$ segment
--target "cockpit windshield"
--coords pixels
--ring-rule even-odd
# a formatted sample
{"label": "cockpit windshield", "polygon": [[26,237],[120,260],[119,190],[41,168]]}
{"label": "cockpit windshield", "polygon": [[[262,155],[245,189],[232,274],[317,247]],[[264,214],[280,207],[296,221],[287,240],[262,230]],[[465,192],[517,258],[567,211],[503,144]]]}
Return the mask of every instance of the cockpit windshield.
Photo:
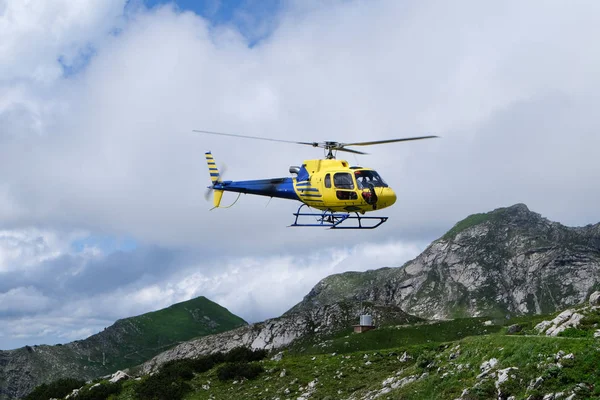
{"label": "cockpit windshield", "polygon": [[372,170],[359,170],[354,172],[357,183],[359,189],[368,189],[371,185],[374,187],[388,187],[387,183],[383,180],[377,172]]}

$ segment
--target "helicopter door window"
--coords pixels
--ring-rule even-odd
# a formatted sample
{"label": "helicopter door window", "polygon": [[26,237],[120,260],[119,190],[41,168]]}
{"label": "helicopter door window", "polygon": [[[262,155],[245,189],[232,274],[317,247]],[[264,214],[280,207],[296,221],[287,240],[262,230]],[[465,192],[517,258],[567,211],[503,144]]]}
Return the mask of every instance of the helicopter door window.
{"label": "helicopter door window", "polygon": [[336,190],[336,197],[340,200],[356,200],[358,197],[354,190],[354,182],[351,173],[334,173],[334,185],[336,189],[347,189],[345,190]]}
{"label": "helicopter door window", "polygon": [[331,188],[331,175],[329,174],[327,174],[325,178],[325,187],[327,188]]}
{"label": "helicopter door window", "polygon": [[341,189],[354,189],[354,183],[352,177],[350,173],[335,173],[334,176],[334,184],[336,188]]}

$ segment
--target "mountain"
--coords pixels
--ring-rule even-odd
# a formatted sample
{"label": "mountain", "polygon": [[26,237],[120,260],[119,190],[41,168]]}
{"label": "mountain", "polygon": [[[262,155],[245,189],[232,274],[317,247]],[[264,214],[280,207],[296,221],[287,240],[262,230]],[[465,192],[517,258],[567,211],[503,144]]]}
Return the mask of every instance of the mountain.
{"label": "mountain", "polygon": [[134,317],[119,320],[105,330],[86,339],[62,345],[50,346],[31,346],[9,351],[0,351],[0,400],[17,398],[26,394],[39,384],[65,377],[74,377],[80,379],[89,379],[108,374],[143,362],[179,343],[198,337],[230,330],[247,324],[244,320],[231,313],[226,309],[204,297],[200,297],[173,305],[168,308]]}
{"label": "mountain", "polygon": [[[72,387],[78,390],[77,398],[99,398],[98,393],[111,393],[112,400],[129,400],[133,398],[164,398],[172,400],[191,399],[227,400],[232,399],[330,399],[353,400],[396,399],[427,400],[486,400],[490,399],[571,400],[600,398],[600,353],[598,349],[600,334],[600,292],[594,292],[588,302],[552,315],[533,315],[493,321],[482,318],[469,318],[401,325],[385,325],[361,334],[346,332],[325,335],[270,355],[259,352],[260,356],[250,358],[250,352],[232,351],[220,357],[203,357],[174,361],[160,368],[152,368],[153,375],[120,375],[127,380],[112,384],[106,378],[96,380],[81,387],[72,385],[61,393],[71,393]],[[232,353],[238,356],[230,360]]]}
{"label": "mountain", "polygon": [[409,324],[423,321],[422,319],[409,315],[397,307],[377,305],[367,302],[342,301],[335,303],[300,311],[239,328],[231,331],[205,337],[184,343],[158,355],[141,366],[141,372],[147,374],[155,371],[163,364],[170,361],[185,358],[192,358],[217,352],[225,352],[239,346],[260,349],[275,350],[305,341],[312,343],[322,337],[328,337],[337,333],[351,329],[352,325],[358,324],[360,315],[371,314],[374,324],[381,325]]}
{"label": "mountain", "polygon": [[345,300],[373,302],[377,304],[397,306],[411,314],[426,318],[440,319],[473,316],[503,316],[549,313],[584,301],[592,291],[600,286],[600,224],[577,227],[569,227],[550,221],[531,211],[522,203],[510,207],[497,209],[488,213],[474,214],[459,222],[443,236],[434,242],[418,257],[398,268],[385,268],[363,272],[348,272],[327,277],[318,283],[302,301],[291,309],[288,314]]}

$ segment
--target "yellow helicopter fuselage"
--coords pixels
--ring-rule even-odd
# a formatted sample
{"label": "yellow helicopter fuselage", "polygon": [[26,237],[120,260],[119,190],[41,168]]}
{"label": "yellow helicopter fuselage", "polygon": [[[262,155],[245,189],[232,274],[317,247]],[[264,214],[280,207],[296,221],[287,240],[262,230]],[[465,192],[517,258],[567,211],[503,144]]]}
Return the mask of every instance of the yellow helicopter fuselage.
{"label": "yellow helicopter fuselage", "polygon": [[[309,206],[317,209],[338,212],[358,212],[363,213],[388,207],[394,204],[396,200],[396,196],[394,192],[379,176],[373,169],[360,167],[351,167],[346,160],[332,159],[317,159],[313,160],[306,160],[299,169],[297,177],[293,178],[293,184],[294,190],[300,200]],[[371,178],[366,183],[362,180]],[[303,169],[307,172],[308,176],[304,173]]]}

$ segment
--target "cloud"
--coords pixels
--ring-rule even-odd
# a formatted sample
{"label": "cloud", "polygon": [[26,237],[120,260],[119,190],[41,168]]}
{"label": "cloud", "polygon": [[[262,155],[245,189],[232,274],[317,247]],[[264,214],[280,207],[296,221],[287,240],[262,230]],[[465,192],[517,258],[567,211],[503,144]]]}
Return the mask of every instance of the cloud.
{"label": "cloud", "polygon": [[[243,11],[235,23],[218,24],[168,5],[149,9],[122,1],[72,3],[59,0],[42,4],[0,0],[0,221],[0,291],[11,320],[31,325],[32,338],[48,338],[96,328],[116,318],[155,309],[202,294],[251,320],[274,316],[292,306],[321,278],[333,272],[399,265],[466,215],[520,202],[550,218],[574,226],[600,221],[598,208],[600,167],[593,152],[600,144],[597,118],[600,56],[589,47],[600,32],[594,19],[600,5],[592,3],[565,8],[562,2],[463,3],[374,1],[291,2],[265,19],[253,13],[242,28]],[[371,156],[347,155],[349,162],[375,168],[399,195],[395,206],[377,213],[391,217],[386,224],[371,232],[341,232],[288,228],[298,203],[243,195],[232,209],[210,211],[202,196],[209,179],[203,153],[211,149],[219,165],[226,162],[228,180],[289,176],[288,167],[323,154],[315,148],[193,134],[194,128],[303,141],[359,141],[437,133],[442,139],[365,148]],[[137,248],[130,250],[104,248],[89,237],[134,238]],[[34,323],[31,315],[52,304],[51,316]],[[82,322],[58,327],[67,314]],[[83,240],[90,241],[84,252],[72,247]],[[26,309],[19,310],[17,298],[26,299]]]}
{"label": "cloud", "polygon": [[[280,315],[294,305],[324,276],[349,270],[361,270],[395,265],[416,256],[424,247],[424,243],[404,243],[391,241],[386,243],[345,246],[325,251],[306,251],[293,256],[281,254],[259,257],[244,257],[228,256],[204,260],[193,252],[186,253],[143,248],[107,254],[96,252],[79,253],[72,249],[55,259],[43,260],[30,264],[28,273],[6,271],[0,274],[0,326],[0,348],[5,349],[24,345],[62,343],[66,340],[81,339],[100,331],[118,319],[137,315],[163,308],[202,295],[222,305],[248,321],[253,322]],[[5,293],[1,287],[9,287]]]}
{"label": "cloud", "polygon": [[0,293],[0,317],[10,316],[12,314],[20,315],[35,312],[45,311],[51,304],[51,300],[45,296],[34,287],[17,287],[5,293]]}

